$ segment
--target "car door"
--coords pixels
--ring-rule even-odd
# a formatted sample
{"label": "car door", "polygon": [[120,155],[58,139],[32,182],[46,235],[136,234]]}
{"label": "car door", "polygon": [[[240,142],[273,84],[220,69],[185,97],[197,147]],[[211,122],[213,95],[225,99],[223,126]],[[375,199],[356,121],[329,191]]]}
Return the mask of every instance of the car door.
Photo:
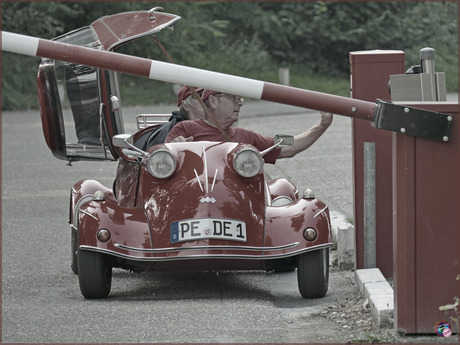
{"label": "car door", "polygon": [[[111,139],[114,135],[124,132],[117,77],[115,72],[97,69],[83,64],[74,64],[52,59],[43,59],[39,67],[37,79],[37,84],[42,124],[45,140],[53,155],[57,158],[69,161],[88,160],[117,160],[119,156],[118,148],[113,146]],[[153,10],[126,12],[99,18],[88,26],[73,31],[53,39],[64,43],[111,51],[121,45],[141,37],[158,32],[165,28],[173,25],[180,17],[172,14],[164,13]]]}

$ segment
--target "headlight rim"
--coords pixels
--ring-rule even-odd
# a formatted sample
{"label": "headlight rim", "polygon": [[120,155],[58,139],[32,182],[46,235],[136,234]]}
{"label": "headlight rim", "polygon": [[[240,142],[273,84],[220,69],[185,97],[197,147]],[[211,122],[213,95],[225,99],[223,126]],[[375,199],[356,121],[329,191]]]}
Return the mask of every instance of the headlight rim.
{"label": "headlight rim", "polygon": [[[150,174],[156,178],[161,179],[165,179],[170,177],[173,175],[177,168],[177,156],[170,150],[167,148],[163,147],[157,149],[149,154],[149,157],[147,158],[146,163],[147,169]],[[161,153],[166,153],[170,155],[172,159],[173,167],[168,174],[163,175],[159,175],[154,171],[152,170],[151,163],[151,159],[153,159],[156,155]]]}
{"label": "headlight rim", "polygon": [[[238,150],[235,154],[233,160],[233,167],[236,172],[242,177],[247,178],[252,178],[262,173],[264,165],[264,161],[259,151],[254,148],[246,146]],[[259,167],[256,172],[249,175],[242,173],[242,171],[238,169],[237,165],[238,161],[238,157],[244,152],[245,152],[248,151],[252,152],[256,154],[256,157],[258,157]]]}

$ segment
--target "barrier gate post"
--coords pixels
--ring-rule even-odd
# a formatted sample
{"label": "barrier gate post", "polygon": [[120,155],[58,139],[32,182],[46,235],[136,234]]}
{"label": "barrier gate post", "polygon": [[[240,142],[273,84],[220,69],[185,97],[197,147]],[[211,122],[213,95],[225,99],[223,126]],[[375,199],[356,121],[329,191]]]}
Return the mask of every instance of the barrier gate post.
{"label": "barrier gate post", "polygon": [[[388,278],[393,276],[392,235],[393,224],[392,203],[392,132],[379,130],[373,127],[370,122],[358,119],[352,119],[353,174],[354,192],[354,215],[356,256],[355,263],[357,269],[366,268],[364,257],[365,253],[364,222],[365,215],[364,210],[365,206],[364,197],[364,149],[365,143],[375,143],[375,241],[375,259],[376,267],[380,269],[383,275]],[[376,50],[374,51],[359,51],[350,53],[351,78],[351,97],[368,101],[374,101],[378,98],[390,101],[388,86],[390,75],[404,73],[404,52],[391,50],[390,51]]]}

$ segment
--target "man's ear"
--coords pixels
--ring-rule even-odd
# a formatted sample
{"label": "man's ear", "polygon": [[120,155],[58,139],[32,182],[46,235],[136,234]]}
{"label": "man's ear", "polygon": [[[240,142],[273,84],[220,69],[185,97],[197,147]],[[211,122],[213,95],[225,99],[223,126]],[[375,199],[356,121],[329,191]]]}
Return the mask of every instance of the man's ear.
{"label": "man's ear", "polygon": [[209,107],[214,108],[212,109],[216,109],[217,103],[217,97],[213,96],[215,95],[210,95],[208,98]]}

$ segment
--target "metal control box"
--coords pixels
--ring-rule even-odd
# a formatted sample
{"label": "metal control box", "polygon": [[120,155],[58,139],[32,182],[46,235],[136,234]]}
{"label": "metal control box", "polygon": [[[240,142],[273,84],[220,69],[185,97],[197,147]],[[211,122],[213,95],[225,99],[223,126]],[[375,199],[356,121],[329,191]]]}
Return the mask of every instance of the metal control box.
{"label": "metal control box", "polygon": [[390,80],[392,101],[446,101],[446,89],[445,72],[438,72],[434,74],[435,82],[435,99],[433,99],[433,90],[431,82],[432,76],[426,73],[394,75],[390,76]]}
{"label": "metal control box", "polygon": [[435,50],[427,47],[420,50],[420,66],[413,66],[407,70],[405,74],[391,75],[390,78],[390,91],[392,101],[413,101],[417,102],[428,101],[446,101],[446,81],[444,72],[435,72],[435,67],[434,63],[435,57]]}

